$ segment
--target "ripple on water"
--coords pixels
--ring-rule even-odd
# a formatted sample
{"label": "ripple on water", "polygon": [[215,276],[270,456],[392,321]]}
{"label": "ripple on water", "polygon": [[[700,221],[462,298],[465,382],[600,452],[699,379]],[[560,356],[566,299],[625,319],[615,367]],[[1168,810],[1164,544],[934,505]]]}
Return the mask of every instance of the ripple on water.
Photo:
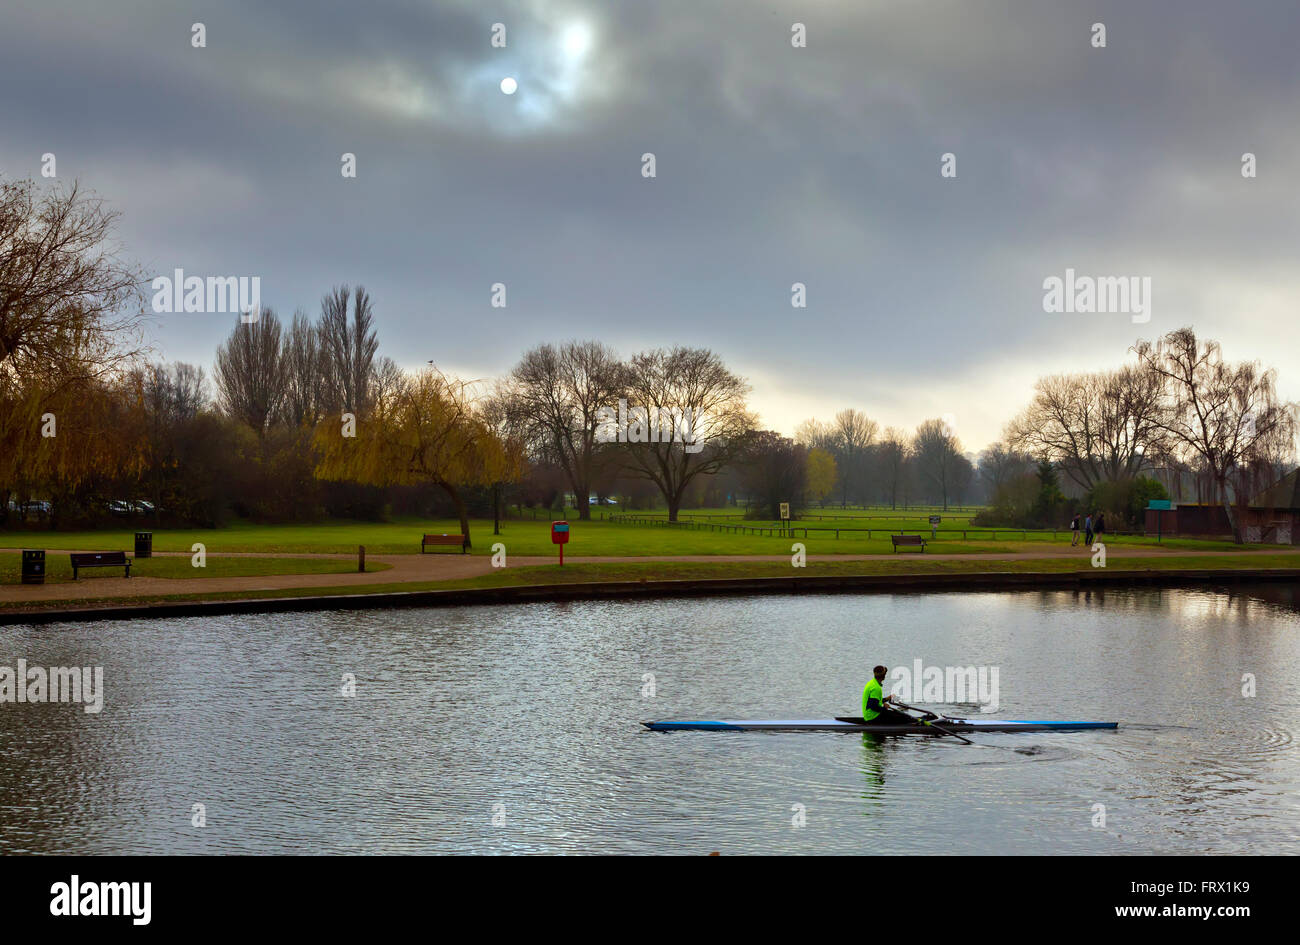
{"label": "ripple on water", "polygon": [[[1206,592],[1111,592],[1088,596],[1063,593],[804,596],[253,616],[0,629],[0,654],[36,665],[104,665],[107,703],[98,717],[50,705],[0,713],[0,851],[81,853],[455,852],[1000,853],[1290,852],[1295,841],[1300,761],[1289,726],[1300,697],[1300,618],[1285,607],[1254,608],[1236,590],[1232,608]],[[945,738],[876,737],[835,733],[650,733],[639,728],[641,718],[813,718],[853,712],[874,662],[936,665],[1000,667],[1000,717],[1119,718],[1119,731],[975,735],[976,747]],[[1249,701],[1222,674],[1225,658],[1240,666],[1269,665],[1276,681]],[[190,804],[208,804],[208,829],[189,827]],[[357,696],[339,696],[343,673],[356,676]],[[1098,803],[1108,812],[1105,830],[1091,824]]]}

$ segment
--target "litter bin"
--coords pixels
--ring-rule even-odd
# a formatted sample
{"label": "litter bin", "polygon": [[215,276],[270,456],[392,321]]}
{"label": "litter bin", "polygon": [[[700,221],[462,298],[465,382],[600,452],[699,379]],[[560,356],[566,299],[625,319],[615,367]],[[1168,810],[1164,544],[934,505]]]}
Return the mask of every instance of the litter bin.
{"label": "litter bin", "polygon": [[45,558],[46,552],[42,550],[23,550],[21,557],[21,584],[43,584],[45,580]]}
{"label": "litter bin", "polygon": [[136,532],[134,538],[134,551],[136,559],[143,558],[150,558],[152,553],[152,532]]}

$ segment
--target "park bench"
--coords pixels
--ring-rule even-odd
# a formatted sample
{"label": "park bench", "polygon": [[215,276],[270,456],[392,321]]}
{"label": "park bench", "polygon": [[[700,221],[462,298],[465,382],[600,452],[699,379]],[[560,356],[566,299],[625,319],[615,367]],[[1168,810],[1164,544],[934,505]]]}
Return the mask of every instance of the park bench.
{"label": "park bench", "polygon": [[425,534],[422,539],[421,546],[421,554],[425,553],[426,546],[460,546],[463,553],[467,553],[469,546],[468,536],[462,535],[451,535],[445,534],[439,535]]}
{"label": "park bench", "polygon": [[125,552],[117,551],[115,552],[89,553],[70,553],[71,564],[74,574],[74,580],[77,580],[79,569],[101,567],[125,567],[125,577],[129,578],[132,561],[128,559]]}
{"label": "park bench", "polygon": [[917,547],[923,554],[926,541],[918,535],[890,535],[893,545],[893,549],[896,553],[899,547]]}

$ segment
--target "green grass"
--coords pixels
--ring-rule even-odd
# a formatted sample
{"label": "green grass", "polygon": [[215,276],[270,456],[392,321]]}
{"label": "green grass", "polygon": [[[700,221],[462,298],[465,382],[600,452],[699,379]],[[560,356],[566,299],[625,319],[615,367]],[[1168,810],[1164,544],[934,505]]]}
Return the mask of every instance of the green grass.
{"label": "green grass", "polygon": [[[707,555],[790,554],[793,540],[805,544],[808,554],[877,554],[893,552],[888,533],[902,528],[929,534],[924,518],[899,519],[873,529],[870,539],[861,534],[811,531],[806,538],[801,531],[794,539],[650,525],[617,524],[602,520],[580,522],[573,516],[566,556]],[[354,554],[360,544],[371,554],[417,554],[422,533],[459,533],[458,521],[410,518],[381,523],[345,521],[299,525],[258,525],[239,523],[220,529],[154,529],[155,550],[189,552],[193,543],[202,542],[209,552],[316,553]],[[1068,547],[1068,532],[1029,532],[1022,538],[1018,530],[981,530],[969,530],[966,539],[942,533],[928,545],[927,552],[976,554],[1041,550],[1051,546]],[[474,554],[490,554],[493,543],[502,542],[510,555],[553,555],[557,552],[549,537],[549,521],[509,520],[502,523],[500,536],[493,536],[491,520],[471,520]],[[134,531],[125,530],[72,532],[0,531],[0,547],[131,551]],[[1241,549],[1230,542],[1168,539],[1160,543],[1142,536],[1106,535],[1107,547],[1150,546],[1165,549],[1232,551]]]}
{"label": "green grass", "polygon": [[[1093,571],[1087,557],[1005,561],[956,560],[938,561],[915,557],[876,561],[851,561],[816,563],[797,570],[782,562],[695,562],[605,563],[508,568],[475,578],[437,582],[381,583],[332,587],[293,588],[278,590],[175,594],[126,599],[110,597],[68,602],[76,608],[96,605],[329,596],[339,595],[598,582],[720,579],[809,576],[892,575],[899,576],[944,573],[1064,573]],[[1174,571],[1178,570],[1295,568],[1300,565],[1300,556],[1289,554],[1251,556],[1218,555],[1194,558],[1173,556],[1137,561],[1110,570]],[[31,608],[32,603],[0,603],[0,610]]]}
{"label": "green grass", "polygon": [[[264,557],[238,558],[207,557],[205,568],[193,568],[190,556],[180,557],[157,557],[133,560],[131,575],[175,579],[311,574],[355,573],[356,560]],[[68,555],[55,552],[46,555],[46,584],[54,584],[73,581],[73,573]],[[0,552],[0,585],[20,583],[21,555],[11,552]],[[123,568],[95,568],[80,570],[81,581],[92,581],[99,577],[123,577]],[[367,571],[389,570],[392,565],[368,562]]]}

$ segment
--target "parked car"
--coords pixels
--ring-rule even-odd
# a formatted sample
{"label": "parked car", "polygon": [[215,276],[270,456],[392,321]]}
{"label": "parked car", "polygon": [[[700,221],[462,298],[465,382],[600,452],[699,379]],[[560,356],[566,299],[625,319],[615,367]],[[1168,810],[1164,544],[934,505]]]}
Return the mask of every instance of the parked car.
{"label": "parked car", "polygon": [[17,502],[11,499],[8,503],[8,511],[18,513],[24,516],[28,515],[49,516],[52,511],[52,504],[46,500],[30,500],[24,503]]}
{"label": "parked car", "polygon": [[111,514],[124,517],[151,514],[154,510],[154,504],[144,500],[111,500],[106,503],[106,507]]}

